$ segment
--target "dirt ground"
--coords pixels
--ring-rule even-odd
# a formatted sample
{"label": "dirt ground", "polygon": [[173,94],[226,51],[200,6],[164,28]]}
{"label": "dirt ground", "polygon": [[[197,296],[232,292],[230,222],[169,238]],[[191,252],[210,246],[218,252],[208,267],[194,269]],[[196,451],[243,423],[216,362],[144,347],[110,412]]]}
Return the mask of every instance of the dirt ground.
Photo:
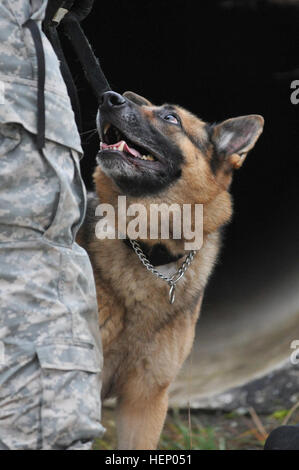
{"label": "dirt ground", "polygon": [[[257,415],[253,409],[247,410],[240,409],[230,413],[192,410],[189,415],[188,411],[181,411],[175,410],[169,411],[161,438],[159,444],[159,449],[164,450],[177,450],[181,449],[206,450],[262,450],[266,438],[269,432],[282,424],[299,424],[299,403],[292,410],[281,410],[277,411],[271,415]],[[103,413],[103,424],[106,428],[106,432],[103,438],[96,441],[94,447],[95,450],[106,449],[116,449],[116,433],[113,410],[109,408],[104,408]]]}

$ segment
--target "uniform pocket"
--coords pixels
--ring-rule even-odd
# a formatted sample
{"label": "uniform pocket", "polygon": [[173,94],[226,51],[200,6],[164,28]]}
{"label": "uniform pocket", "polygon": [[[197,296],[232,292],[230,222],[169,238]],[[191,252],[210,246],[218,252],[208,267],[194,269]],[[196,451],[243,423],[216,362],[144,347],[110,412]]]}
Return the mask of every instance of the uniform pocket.
{"label": "uniform pocket", "polygon": [[41,369],[42,400],[41,405],[41,422],[42,448],[58,450],[76,448],[76,443],[81,444],[90,441],[103,434],[104,429],[101,424],[101,401],[100,397],[101,387],[101,378],[100,374],[101,366],[97,359],[95,348],[87,346],[51,343],[37,346],[37,354]]}
{"label": "uniform pocket", "polygon": [[101,371],[101,364],[97,359],[95,348],[91,345],[82,346],[65,344],[52,344],[48,345],[37,346],[37,353],[40,364],[43,369],[72,370],[80,370],[93,373],[97,373]]}

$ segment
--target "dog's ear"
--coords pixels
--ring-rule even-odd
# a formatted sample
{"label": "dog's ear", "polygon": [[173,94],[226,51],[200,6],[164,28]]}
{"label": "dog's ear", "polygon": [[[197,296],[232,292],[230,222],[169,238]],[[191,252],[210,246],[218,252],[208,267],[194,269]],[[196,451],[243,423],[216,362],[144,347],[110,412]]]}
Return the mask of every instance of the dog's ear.
{"label": "dog's ear", "polygon": [[130,91],[125,91],[127,92],[123,93],[123,96],[127,98],[134,103],[141,106],[144,105],[148,106],[152,106],[152,104],[150,101],[143,97],[135,93]]}
{"label": "dog's ear", "polygon": [[212,140],[216,148],[218,163],[225,162],[225,166],[230,168],[237,169],[241,167],[248,153],[254,146],[256,142],[263,130],[264,120],[262,116],[258,115],[248,115],[229,119],[213,127]]}

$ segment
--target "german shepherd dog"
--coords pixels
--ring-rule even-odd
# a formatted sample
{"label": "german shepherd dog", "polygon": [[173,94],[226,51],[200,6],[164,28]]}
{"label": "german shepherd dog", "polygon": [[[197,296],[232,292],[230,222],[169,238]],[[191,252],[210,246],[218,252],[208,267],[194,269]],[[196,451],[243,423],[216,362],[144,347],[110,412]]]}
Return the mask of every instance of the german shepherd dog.
{"label": "german shepherd dog", "polygon": [[[117,428],[119,449],[156,449],[168,406],[168,390],[191,349],[205,287],[216,261],[219,249],[221,228],[230,221],[232,214],[232,203],[229,189],[234,169],[239,169],[262,132],[264,121],[260,115],[250,115],[228,119],[222,123],[210,125],[179,106],[169,105],[156,106],[144,98],[132,92],[121,94],[109,91],[103,95],[97,118],[97,126],[101,142],[94,175],[95,191],[89,198],[87,217],[79,234],[79,242],[89,253],[95,276],[99,309],[99,322],[102,336],[104,360],[102,398],[117,397]],[[117,210],[118,196],[126,196],[127,204],[142,203],[149,213],[151,203],[203,205],[203,242],[182,279],[177,283],[175,303],[169,302],[169,285],[145,268],[127,239],[98,239],[95,234],[96,221],[95,208],[100,203],[110,204]],[[153,239],[148,236],[140,241],[142,249],[150,263],[158,270],[178,270],[185,258],[185,238]]]}

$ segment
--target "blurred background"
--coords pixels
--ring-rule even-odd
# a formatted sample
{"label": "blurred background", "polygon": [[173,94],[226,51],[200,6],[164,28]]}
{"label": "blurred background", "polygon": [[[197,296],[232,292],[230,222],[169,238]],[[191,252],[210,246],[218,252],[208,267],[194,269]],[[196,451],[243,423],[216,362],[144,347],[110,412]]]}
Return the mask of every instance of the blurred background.
{"label": "blurred background", "polygon": [[[136,0],[109,0],[109,2],[96,1],[93,12],[82,24],[112,88],[120,93],[131,90],[145,96],[156,104],[178,103],[211,123],[240,115],[261,114],[265,119],[265,130],[255,148],[249,155],[242,169],[236,173],[232,188],[234,203],[234,218],[224,235],[224,242],[219,262],[206,292],[194,350],[172,390],[171,403],[173,407],[231,411],[251,407],[261,413],[271,413],[281,409],[291,409],[299,400],[299,364],[292,364],[290,358],[292,341],[299,340],[299,213],[298,209],[299,107],[291,103],[291,82],[299,79],[299,2],[286,0],[202,1],[197,3],[184,0],[148,0],[142,3]],[[85,132],[95,128],[96,102],[70,46],[65,39],[64,46],[80,95]],[[92,189],[92,175],[99,143],[96,135],[83,133],[85,156],[82,162],[82,173],[88,189]]]}

